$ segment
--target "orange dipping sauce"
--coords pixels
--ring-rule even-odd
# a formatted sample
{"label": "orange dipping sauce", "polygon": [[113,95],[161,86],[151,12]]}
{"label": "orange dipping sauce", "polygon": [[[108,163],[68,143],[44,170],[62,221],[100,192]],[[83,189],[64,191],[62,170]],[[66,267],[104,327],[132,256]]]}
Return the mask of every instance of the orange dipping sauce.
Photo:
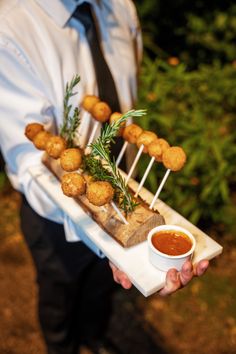
{"label": "orange dipping sauce", "polygon": [[171,230],[167,230],[165,231],[160,231],[156,233],[152,236],[152,243],[155,248],[159,251],[168,255],[175,256],[184,254],[188,252],[192,247],[192,243],[189,237],[185,234],[183,232]]}

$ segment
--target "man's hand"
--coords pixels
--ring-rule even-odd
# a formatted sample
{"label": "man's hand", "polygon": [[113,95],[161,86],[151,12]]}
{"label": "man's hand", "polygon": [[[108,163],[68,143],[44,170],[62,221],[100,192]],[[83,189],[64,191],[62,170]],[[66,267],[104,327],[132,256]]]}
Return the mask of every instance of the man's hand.
{"label": "man's hand", "polygon": [[[199,276],[203,275],[209,266],[209,262],[206,260],[202,260],[194,266],[192,265],[191,261],[186,261],[182,268],[179,272],[175,269],[171,269],[167,272],[165,285],[159,292],[159,296],[166,296],[171,294],[188,284],[194,276]],[[112,269],[114,281],[121,285],[124,289],[130,289],[132,285],[131,281],[129,279],[126,274],[117,268],[113,263],[109,262],[111,269]]]}

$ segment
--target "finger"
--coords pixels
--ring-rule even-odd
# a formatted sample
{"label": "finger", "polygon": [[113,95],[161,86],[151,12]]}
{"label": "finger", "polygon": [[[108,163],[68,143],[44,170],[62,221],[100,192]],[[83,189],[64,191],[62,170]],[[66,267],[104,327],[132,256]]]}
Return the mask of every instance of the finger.
{"label": "finger", "polygon": [[177,290],[181,287],[181,283],[178,272],[176,269],[171,269],[167,272],[166,277],[166,282],[164,287],[159,291],[159,295],[162,296],[166,296],[171,294]]}
{"label": "finger", "polygon": [[109,264],[112,270],[113,274],[113,278],[116,283],[121,284],[122,287],[126,289],[130,289],[132,287],[132,283],[131,282],[125,273],[117,268],[110,260],[109,263]]}
{"label": "finger", "polygon": [[201,261],[197,263],[194,267],[194,275],[196,276],[200,276],[204,274],[208,268],[209,266],[209,261],[207,260],[201,260]]}
{"label": "finger", "polygon": [[115,273],[114,278],[115,276],[115,281],[119,283],[122,287],[126,289],[130,289],[132,285],[132,284],[128,277],[125,273],[118,269],[117,270]]}
{"label": "finger", "polygon": [[193,266],[190,260],[186,261],[182,267],[180,272],[179,275],[180,281],[183,287],[184,286],[185,286],[190,282],[194,275],[193,268]]}
{"label": "finger", "polygon": [[110,261],[109,260],[109,265],[112,270],[112,272],[114,272],[119,269]]}

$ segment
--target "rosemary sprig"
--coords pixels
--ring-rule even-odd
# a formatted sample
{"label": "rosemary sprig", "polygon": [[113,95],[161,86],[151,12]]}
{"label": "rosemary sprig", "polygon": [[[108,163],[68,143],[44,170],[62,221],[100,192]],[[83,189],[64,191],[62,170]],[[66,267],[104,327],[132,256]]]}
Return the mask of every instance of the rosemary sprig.
{"label": "rosemary sprig", "polygon": [[111,142],[114,142],[114,138],[117,134],[120,128],[122,123],[131,117],[138,117],[142,116],[146,114],[146,110],[130,110],[121,116],[119,120],[116,121],[111,124],[105,124],[104,129],[103,127],[100,137],[95,141],[97,142],[101,145],[105,147],[106,152],[109,154],[110,150],[110,146]]}
{"label": "rosemary sprig", "polygon": [[121,175],[115,163],[115,160],[112,161],[110,155],[110,145],[120,128],[121,123],[130,117],[139,117],[147,113],[145,110],[131,110],[124,114],[118,121],[114,122],[110,125],[107,124],[103,129],[100,136],[96,141],[90,144],[91,150],[91,158],[99,157],[100,159],[104,161],[104,167],[102,168],[108,169],[109,176],[106,177],[111,183],[116,190],[117,199],[121,208],[127,213],[132,212],[137,204],[130,193],[123,177]]}
{"label": "rosemary sprig", "polygon": [[76,94],[76,92],[73,92],[74,87],[78,84],[80,80],[80,76],[76,75],[72,78],[71,82],[66,84],[66,88],[65,93],[63,104],[64,106],[63,119],[63,123],[60,129],[60,135],[66,139],[68,148],[69,147],[73,147],[73,140],[75,136],[75,132],[78,127],[80,123],[80,119],[79,116],[80,112],[78,108],[79,107],[74,108],[73,114],[71,116],[71,112],[72,106],[69,102],[70,102],[70,98]]}

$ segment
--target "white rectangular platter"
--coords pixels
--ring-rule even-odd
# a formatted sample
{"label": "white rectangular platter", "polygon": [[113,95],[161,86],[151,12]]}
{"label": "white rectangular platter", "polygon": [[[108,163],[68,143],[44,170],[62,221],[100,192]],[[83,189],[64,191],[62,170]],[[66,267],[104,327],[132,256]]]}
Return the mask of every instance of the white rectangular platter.
{"label": "white rectangular platter", "polygon": [[[76,201],[71,198],[66,197],[62,192],[60,183],[56,177],[43,165],[30,167],[30,173],[40,186],[48,195],[74,222],[78,222],[86,234],[117,267],[126,273],[136,288],[146,297],[153,294],[162,288],[165,282],[165,273],[160,271],[149,263],[148,256],[147,240],[135,246],[128,248],[124,248],[119,244],[102,229],[100,227],[79,205]],[[195,263],[202,259],[211,259],[220,254],[223,250],[221,245],[220,245],[207,235],[166,204],[160,200],[157,200],[155,207],[165,219],[166,224],[180,225],[189,230],[196,237],[197,245],[192,263]],[[153,194],[143,188],[140,196],[149,203],[153,199]],[[137,190],[138,183],[132,179],[128,185],[134,190]]]}

